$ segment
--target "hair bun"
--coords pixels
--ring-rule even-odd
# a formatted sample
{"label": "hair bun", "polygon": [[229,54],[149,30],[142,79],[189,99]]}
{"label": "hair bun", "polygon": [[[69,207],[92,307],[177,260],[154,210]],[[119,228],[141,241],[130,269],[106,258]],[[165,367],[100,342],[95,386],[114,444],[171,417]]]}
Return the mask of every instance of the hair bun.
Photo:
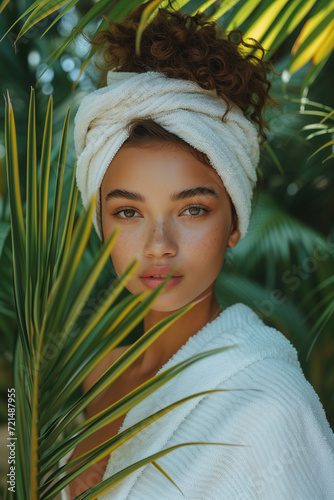
{"label": "hair bun", "polygon": [[118,69],[116,71],[141,73],[149,71],[161,72],[169,77],[196,82],[201,88],[215,91],[227,104],[234,103],[250,118],[258,125],[260,137],[265,138],[264,129],[267,125],[263,117],[263,110],[266,103],[270,99],[269,92],[271,85],[267,77],[267,69],[263,60],[264,50],[260,44],[253,39],[248,44],[242,39],[241,31],[235,30],[227,34],[216,23],[211,21],[202,12],[192,16],[173,10],[159,9],[155,18],[143,31],[140,47],[140,54],[136,54],[135,49],[136,34],[142,13],[147,3],[138,7],[119,23],[109,21],[110,30],[98,32],[92,43],[103,50],[104,70]]}

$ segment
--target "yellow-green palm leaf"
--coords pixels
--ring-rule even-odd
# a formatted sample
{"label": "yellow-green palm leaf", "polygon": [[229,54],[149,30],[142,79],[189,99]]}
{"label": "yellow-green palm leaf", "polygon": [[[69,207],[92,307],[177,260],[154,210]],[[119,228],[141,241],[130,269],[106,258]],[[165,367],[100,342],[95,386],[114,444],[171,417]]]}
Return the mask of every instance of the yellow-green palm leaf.
{"label": "yellow-green palm leaf", "polygon": [[[67,111],[60,144],[52,210],[48,210],[48,199],[52,142],[52,97],[49,102],[45,121],[40,163],[37,158],[34,90],[31,94],[28,122],[26,196],[23,202],[20,190],[16,132],[13,109],[9,97],[6,106],[6,165],[11,216],[11,231],[13,256],[15,300],[19,330],[14,362],[14,377],[16,392],[16,427],[18,435],[16,461],[17,481],[15,499],[47,500],[55,498],[59,491],[84,470],[111,452],[146,426],[188,399],[176,402],[88,452],[78,460],[73,460],[61,468],[59,462],[69,451],[95,432],[125,413],[151,393],[198,359],[222,351],[218,350],[200,354],[154,377],[99,414],[79,425],[77,418],[95,398],[119,377],[144,351],[153,341],[185,312],[194,307],[193,303],[170,315],[145,333],[119,357],[85,394],[80,394],[80,385],[111,350],[115,348],[144,317],[171,277],[173,273],[155,290],[127,296],[115,303],[137,266],[137,262],[132,262],[123,274],[114,280],[96,309],[83,326],[77,326],[77,321],[94,286],[110,255],[117,236],[117,230],[101,245],[84,277],[78,281],[78,269],[92,229],[92,214],[95,201],[94,196],[87,210],[80,214],[73,228],[77,195],[74,166],[70,193],[67,200],[62,199],[69,116]],[[94,498],[97,492],[110,487],[133,470],[168,452],[171,448],[126,469],[97,488],[88,490],[85,498]],[[62,203],[67,204],[65,221],[60,222],[60,208]],[[74,469],[65,478],[59,479],[59,475],[74,465]],[[14,493],[8,492],[8,498],[14,499]],[[167,480],[173,480],[161,470]]]}

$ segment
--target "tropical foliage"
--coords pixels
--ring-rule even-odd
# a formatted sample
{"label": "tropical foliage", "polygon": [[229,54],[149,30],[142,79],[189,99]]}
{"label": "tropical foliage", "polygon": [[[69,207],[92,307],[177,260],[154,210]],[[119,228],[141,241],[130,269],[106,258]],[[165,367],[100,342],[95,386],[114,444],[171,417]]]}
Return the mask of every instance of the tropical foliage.
{"label": "tropical foliage", "polygon": [[[252,37],[260,41],[267,50],[274,51],[278,48],[300,23],[304,22],[294,43],[291,52],[292,58],[287,68],[287,72],[294,73],[312,59],[312,70],[307,76],[304,83],[305,87],[313,81],[319,70],[326,61],[333,49],[333,42],[331,35],[334,29],[333,12],[333,5],[325,0],[278,0],[274,1],[268,0],[233,0],[218,2],[214,0],[208,0],[195,7],[190,0],[177,0],[172,3],[174,8],[183,8],[189,4],[191,13],[200,11],[207,12],[211,6],[210,18],[217,21],[224,17],[224,25],[228,31],[242,27],[245,37]],[[73,30],[63,43],[50,56],[50,64],[57,60],[69,45],[88,24],[99,15],[104,14],[106,18],[116,21],[123,17],[143,2],[142,0],[125,0],[118,2],[111,0],[97,0],[85,14],[78,25],[79,30]],[[19,19],[27,17],[18,34],[18,40],[40,21],[62,7],[60,12],[44,31],[42,36],[72,8],[77,4],[79,0],[66,1],[62,0],[45,0],[34,2],[22,15]],[[138,33],[138,39],[137,50],[139,50],[139,42],[142,31],[159,7],[166,7],[171,3],[167,0],[152,0],[144,13]],[[107,23],[106,19],[97,28],[96,32],[107,28]],[[83,70],[93,54],[93,49],[81,69]],[[8,4],[10,0],[3,0],[0,12]]]}
{"label": "tropical foliage", "polygon": [[[136,268],[137,262],[131,264],[122,276],[114,280],[95,311],[81,328],[76,322],[97,279],[109,257],[117,235],[116,230],[100,248],[87,272],[80,277],[80,286],[73,291],[73,284],[92,226],[92,212],[95,202],[93,198],[87,211],[83,211],[73,228],[77,196],[74,167],[64,226],[60,226],[60,213],[65,163],[69,113],[66,114],[59,152],[52,213],[48,213],[47,201],[49,189],[52,127],[52,98],[50,98],[45,122],[38,176],[34,95],[32,90],[29,111],[27,147],[26,203],[23,208],[20,192],[16,134],[13,109],[9,97],[7,101],[5,134],[6,142],[6,165],[11,215],[14,290],[19,336],[15,346],[14,367],[16,418],[17,424],[13,435],[18,436],[16,448],[16,493],[9,491],[9,498],[50,500],[77,475],[102,458],[109,455],[112,451],[152,422],[190,398],[175,402],[63,466],[56,465],[61,458],[90,435],[122,415],[154,390],[164,384],[191,363],[219,350],[203,353],[162,372],[95,416],[80,424],[76,423],[76,417],[110,384],[170,325],[182,314],[193,307],[194,303],[172,314],[149,330],[122,355],[85,394],[77,393],[78,388],[92,371],[110,351],[116,347],[143,318],[156,298],[163,289],[165,282],[153,291],[130,295],[115,305],[115,301]],[[104,481],[77,498],[89,499],[106,490],[132,471],[178,447],[161,451]],[[59,475],[75,465],[75,469],[59,480]],[[68,439],[57,439],[65,433]]]}
{"label": "tropical foliage", "polygon": [[[0,136],[0,260],[2,283],[0,291],[0,339],[4,364],[15,366],[19,422],[30,408],[30,397],[39,398],[42,410],[35,420],[28,435],[32,448],[22,441],[20,451],[21,461],[40,453],[39,496],[51,499],[64,482],[56,484],[60,471],[54,468],[58,459],[74,445],[76,431],[88,432],[88,424],[78,424],[67,396],[74,390],[76,401],[84,408],[90,398],[79,394],[80,377],[70,377],[80,365],[82,378],[102,354],[116,346],[107,339],[106,318],[121,318],[114,328],[113,339],[124,343],[142,339],[117,368],[111,367],[108,383],[145,348],[140,320],[154,297],[130,297],[122,290],[132,270],[118,281],[109,279],[115,274],[107,257],[116,235],[100,249],[99,242],[90,232],[89,213],[81,213],[81,202],[75,202],[72,120],[67,113],[64,128],[62,122],[69,101],[74,112],[83,95],[96,87],[99,76],[90,61],[94,53],[82,40],[80,30],[91,36],[108,25],[100,14],[117,21],[142,2],[138,0],[59,1],[45,0],[33,3],[26,12],[20,11],[16,1],[4,0],[1,15],[8,33],[0,45],[1,65],[7,68],[1,83],[3,94],[8,87],[15,111],[18,140],[15,145],[13,109],[7,99],[7,133],[9,176],[7,187]],[[273,75],[273,94],[279,106],[267,114],[272,129],[261,160],[262,192],[258,195],[248,235],[230,254],[217,281],[218,298],[223,308],[240,300],[249,304],[270,324],[284,332],[298,348],[304,371],[320,396],[330,421],[334,422],[333,386],[334,382],[333,291],[334,252],[332,147],[334,105],[329,69],[332,58],[333,4],[325,0],[235,0],[215,1],[177,0],[172,4],[188,12],[204,11],[227,29],[241,28],[245,35],[257,38],[267,49],[278,75]],[[77,342],[80,347],[59,380],[53,368],[74,349]],[[28,152],[24,141],[30,88],[38,80],[35,109],[33,96],[30,104]],[[117,443],[113,440],[85,458],[86,465],[110,452]],[[48,410],[48,402],[52,396],[51,383],[63,387],[57,409]],[[45,128],[33,126],[34,121],[41,123],[52,87],[54,91],[54,114],[49,102]],[[73,277],[64,297],[57,291],[66,271]],[[31,470],[22,470],[22,499],[26,494],[35,462]],[[142,25],[149,21],[156,8],[169,2],[154,1],[146,11]],[[165,380],[161,379],[143,388],[134,398],[141,397]],[[10,210],[18,216],[10,231],[9,202],[16,205]],[[104,418],[113,418],[119,408],[109,408]],[[167,326],[161,325],[149,335],[150,341]],[[54,144],[61,144],[60,151],[50,146],[52,121]],[[54,354],[49,365],[38,353]],[[134,404],[127,400],[120,405],[124,412]],[[60,447],[56,440],[62,429],[65,437]],[[104,386],[104,379],[94,390],[95,396]],[[131,323],[122,313],[131,310]],[[101,290],[110,291],[99,301]],[[18,35],[15,54],[11,46]],[[41,183],[49,185],[47,197]],[[103,426],[103,419],[90,423]],[[58,339],[55,350],[51,336]],[[50,416],[54,425],[44,424]],[[52,455],[46,450],[51,442]],[[65,160],[67,133],[69,142]],[[101,316],[95,325],[97,310]],[[19,340],[15,343],[15,333],[19,332]],[[38,380],[44,380],[38,392]],[[19,17],[18,28],[12,26]],[[51,471],[55,475],[45,482]]]}

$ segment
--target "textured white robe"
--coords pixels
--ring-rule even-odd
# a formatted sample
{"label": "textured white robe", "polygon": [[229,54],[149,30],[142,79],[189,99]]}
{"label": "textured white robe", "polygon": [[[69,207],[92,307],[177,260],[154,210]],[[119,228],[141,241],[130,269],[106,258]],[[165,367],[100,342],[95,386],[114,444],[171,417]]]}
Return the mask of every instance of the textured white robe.
{"label": "textured white robe", "polygon": [[280,332],[266,326],[250,308],[240,303],[228,308],[188,340],[162,368],[160,372],[198,353],[220,347],[238,344],[238,346],[196,362],[128,412],[120,430],[124,429],[163,407],[188,395],[211,389],[243,389],[198,397],[178,407],[143,430],[112,453],[103,479],[105,479],[125,467],[155,452],[180,443],[195,441],[218,442],[244,446],[195,445],[179,448],[156,461],[180,488],[185,496],[151,464],[144,466],[99,496],[99,500],[254,500],[334,500],[334,436],[317,395],[302,373],[295,350],[290,343]]}

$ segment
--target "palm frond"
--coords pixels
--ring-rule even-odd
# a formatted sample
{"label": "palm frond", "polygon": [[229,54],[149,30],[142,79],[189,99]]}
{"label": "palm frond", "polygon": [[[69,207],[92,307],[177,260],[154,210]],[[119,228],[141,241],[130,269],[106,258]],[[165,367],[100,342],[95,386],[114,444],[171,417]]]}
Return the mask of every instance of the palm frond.
{"label": "palm frond", "polygon": [[243,239],[233,251],[233,255],[236,262],[242,262],[244,271],[255,270],[260,266],[270,276],[270,267],[273,260],[277,263],[288,264],[291,260],[291,255],[293,251],[297,252],[302,251],[309,255],[313,252],[315,248],[326,248],[328,244],[322,235],[306,225],[302,223],[283,210],[268,194],[263,193],[256,198],[247,237]]}
{"label": "palm frond", "polygon": [[[326,0],[274,0],[247,0],[243,2],[239,0],[228,0],[221,3],[210,16],[211,20],[218,20],[226,26],[227,31],[242,28],[246,37],[258,39],[268,51],[266,57],[270,57],[273,52],[278,49],[302,21],[304,24],[295,41],[291,54],[291,60],[287,69],[290,74],[294,73],[308,62],[312,61],[312,67],[305,80],[305,87],[312,81],[333,50],[332,34],[334,27],[332,19],[333,9],[332,4]],[[144,0],[97,0],[79,22],[77,30],[73,30],[63,43],[49,57],[50,62],[48,67],[54,63],[64,52],[78,35],[93,20],[104,14],[114,21],[118,21],[144,2]],[[34,2],[16,22],[24,17],[28,16],[18,35],[18,39],[41,20],[61,8],[63,9],[44,32],[42,36],[66,14],[68,10],[77,4],[80,0],[44,0]],[[136,40],[136,49],[138,53],[142,31],[147,23],[153,19],[159,7],[168,7],[168,1],[153,0],[143,13]],[[193,14],[200,11],[204,12],[215,3],[211,0],[207,0],[193,9]],[[174,0],[173,8],[180,9],[191,3],[190,0]],[[105,21],[102,26],[98,27],[97,31],[106,27]],[[88,56],[88,61],[94,53],[94,48]],[[86,60],[82,69],[86,66]]]}
{"label": "palm frond", "polygon": [[[140,401],[198,359],[214,354],[223,350],[209,351],[186,361],[150,380],[94,418],[82,425],[78,424],[76,417],[132,364],[150,344],[183,314],[195,306],[198,300],[173,313],[150,329],[119,357],[85,394],[79,394],[80,385],[99,364],[129,333],[145,316],[172,276],[174,271],[154,290],[128,296],[116,305],[115,301],[123,290],[137,265],[134,261],[123,274],[114,280],[95,311],[84,325],[77,327],[76,322],[95,284],[109,257],[117,235],[117,230],[101,246],[77,289],[72,291],[80,261],[87,245],[92,227],[92,214],[95,201],[94,196],[87,210],[80,214],[72,232],[77,194],[73,172],[71,189],[67,200],[62,199],[69,116],[67,111],[60,145],[52,212],[47,212],[51,157],[52,115],[52,98],[46,116],[40,164],[37,160],[35,107],[34,90],[30,99],[28,126],[26,206],[24,211],[20,191],[14,115],[9,98],[6,109],[6,160],[11,220],[15,302],[18,318],[19,335],[15,351],[14,376],[17,398],[17,428],[20,433],[20,443],[17,449],[17,500],[52,499],[70,481],[91,465],[111,452],[146,426],[189,399],[178,401],[125,432],[106,441],[86,454],[83,464],[78,460],[71,461],[64,469],[75,466],[68,475],[54,484],[54,480],[63,471],[57,463],[68,451],[98,430],[125,413]],[[102,488],[108,488],[133,470],[151,461],[149,456],[141,465],[135,464],[104,484]],[[62,233],[59,224],[60,205],[67,202],[66,218]],[[5,224],[1,244],[3,248],[9,229]],[[86,492],[87,498],[93,498],[97,491],[93,488]],[[69,438],[59,441],[59,437],[65,435]]]}

